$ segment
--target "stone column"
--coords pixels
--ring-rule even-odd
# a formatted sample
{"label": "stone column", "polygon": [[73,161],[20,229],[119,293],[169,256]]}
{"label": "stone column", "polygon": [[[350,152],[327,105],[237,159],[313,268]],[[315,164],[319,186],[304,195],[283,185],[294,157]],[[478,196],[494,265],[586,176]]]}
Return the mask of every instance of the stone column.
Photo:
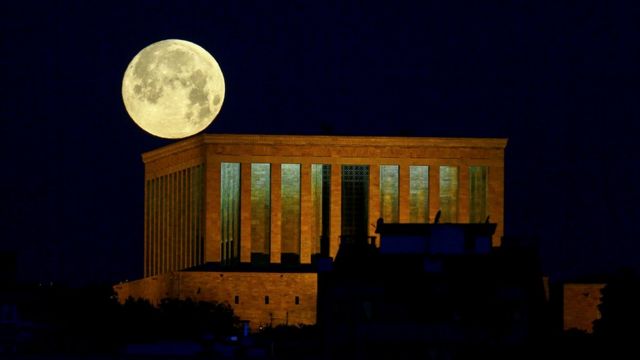
{"label": "stone column", "polygon": [[148,240],[150,248],[149,257],[150,255],[149,267],[149,271],[145,276],[151,276],[157,274],[157,267],[156,269],[158,255],[157,250],[158,250],[157,241],[157,216],[158,202],[157,197],[158,179],[150,179],[148,183],[150,187],[148,193],[150,202],[149,213],[144,215],[150,220],[149,227]]}
{"label": "stone column", "polygon": [[335,259],[339,245],[339,237],[341,233],[341,175],[342,169],[340,164],[335,164],[331,164],[331,182],[330,189],[331,193],[330,200],[330,237],[329,256]]}
{"label": "stone column", "polygon": [[221,186],[220,182],[221,166],[219,158],[214,157],[207,150],[207,156],[205,166],[205,174],[204,178],[205,184],[205,206],[204,211],[205,215],[204,258],[204,262],[220,262],[221,258],[220,249],[221,245],[220,202],[220,190]]}
{"label": "stone column", "polygon": [[168,266],[167,270],[172,271],[176,270],[176,238],[175,234],[176,222],[176,201],[175,173],[172,172],[167,175],[169,181],[168,194],[168,230],[167,237],[168,253],[167,251]]}
{"label": "stone column", "polygon": [[470,217],[470,212],[469,205],[470,207],[469,181],[469,167],[465,164],[459,164],[458,167],[458,210],[457,223],[469,223]]}
{"label": "stone column", "polygon": [[504,166],[490,166],[488,176],[489,184],[489,192],[488,197],[490,222],[497,223],[497,228],[492,240],[492,245],[496,247],[501,245],[501,239],[504,233],[504,206],[503,202],[504,192]]}
{"label": "stone column", "polygon": [[429,167],[429,215],[430,219],[429,222],[433,223],[435,219],[437,213],[440,209],[440,188],[439,184],[440,180],[440,167],[437,165]]}
{"label": "stone column", "polygon": [[177,200],[178,198],[177,207],[177,229],[178,251],[178,266],[177,270],[183,269],[187,267],[186,262],[185,239],[184,233],[185,227],[185,210],[184,203],[185,199],[184,188],[184,172],[182,169],[177,172]]}
{"label": "stone column", "polygon": [[157,217],[158,219],[157,231],[158,229],[157,240],[158,255],[157,258],[157,269],[156,274],[160,274],[166,271],[166,267],[165,263],[166,257],[166,207],[167,200],[166,183],[166,176],[164,176],[159,178],[159,189],[158,196],[159,200],[158,213]]}
{"label": "stone column", "polygon": [[271,236],[270,243],[270,263],[281,263],[281,164],[277,163],[272,163],[270,166],[271,170],[270,181],[271,202],[270,206],[271,214],[271,225],[270,232]]}
{"label": "stone column", "polygon": [[240,249],[240,261],[243,263],[251,263],[251,183],[251,163],[241,163],[241,170],[240,179],[241,183],[240,196],[240,232],[241,236]]}
{"label": "stone column", "polygon": [[193,237],[193,215],[192,208],[193,210],[192,182],[191,169],[187,168],[185,171],[185,226],[186,248],[187,266],[190,267],[194,266],[194,260],[193,252],[194,248]]}
{"label": "stone column", "polygon": [[368,191],[369,195],[368,204],[369,202],[368,215],[368,236],[376,236],[375,229],[377,222],[381,215],[380,200],[380,166],[377,164],[373,164],[369,166],[369,187]]}
{"label": "stone column", "polygon": [[408,223],[410,220],[410,205],[409,201],[410,195],[410,172],[409,165],[405,164],[399,164],[399,182],[398,186],[399,194],[399,223]]}
{"label": "stone column", "polygon": [[151,272],[150,262],[151,258],[150,228],[150,200],[151,192],[149,188],[152,181],[145,179],[144,194],[144,228],[143,232],[144,244],[144,269],[143,276],[146,277],[150,276]]}
{"label": "stone column", "polygon": [[312,241],[311,237],[312,233],[312,213],[313,215],[311,192],[311,164],[300,164],[300,193],[301,204],[300,213],[300,242],[300,264],[309,264],[311,261],[311,245]]}

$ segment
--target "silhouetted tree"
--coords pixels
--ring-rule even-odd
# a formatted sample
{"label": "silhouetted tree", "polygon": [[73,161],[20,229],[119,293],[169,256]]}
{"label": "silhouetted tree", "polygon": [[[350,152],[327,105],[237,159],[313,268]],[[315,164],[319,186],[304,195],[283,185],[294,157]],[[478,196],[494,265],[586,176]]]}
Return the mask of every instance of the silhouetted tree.
{"label": "silhouetted tree", "polygon": [[269,347],[272,355],[279,359],[289,359],[312,358],[317,356],[321,352],[320,333],[317,325],[278,325],[274,327],[268,326],[260,330],[255,336],[256,341],[264,346]]}
{"label": "silhouetted tree", "polygon": [[156,339],[161,336],[163,331],[159,312],[157,308],[152,305],[148,300],[138,298],[136,299],[129,297],[121,307],[118,319],[118,324],[113,324],[116,330],[122,337],[121,341],[126,343],[151,341]]}
{"label": "silhouetted tree", "polygon": [[226,336],[240,333],[241,328],[239,319],[228,304],[213,302],[195,302],[191,300],[163,299],[158,307],[143,299],[128,298],[123,304],[119,303],[111,285],[106,284],[76,288],[48,285],[34,286],[22,302],[18,304],[22,320],[37,324],[29,344],[25,346],[25,351],[35,352],[86,353],[111,353],[119,351],[126,344],[174,339],[202,340],[203,335]]}
{"label": "silhouetted tree", "polygon": [[185,300],[168,298],[161,300],[159,306],[155,307],[148,300],[128,298],[122,306],[118,321],[113,325],[122,336],[122,343],[145,342],[170,339],[199,340],[205,334],[224,336],[235,334],[240,331],[240,322],[230,305],[216,302],[196,302],[190,299]]}
{"label": "silhouetted tree", "polygon": [[602,290],[601,303],[599,307],[601,318],[594,321],[594,333],[608,343],[625,344],[638,340],[640,333],[640,279],[629,268],[621,271],[610,279]]}
{"label": "silhouetted tree", "polygon": [[29,289],[28,295],[19,306],[23,320],[36,324],[29,341],[24,350],[32,352],[102,352],[115,350],[122,335],[113,329],[119,326],[117,320],[120,316],[120,306],[110,285],[94,285],[81,288],[71,288],[55,285],[40,285]]}
{"label": "silhouetted tree", "polygon": [[190,299],[183,300],[175,299],[163,299],[160,304],[159,309],[161,318],[162,326],[166,334],[174,338],[188,338],[195,339],[205,334],[210,334],[218,336],[230,335],[238,332],[240,328],[240,323],[239,318],[235,315],[231,306],[225,303],[211,302],[196,302]]}

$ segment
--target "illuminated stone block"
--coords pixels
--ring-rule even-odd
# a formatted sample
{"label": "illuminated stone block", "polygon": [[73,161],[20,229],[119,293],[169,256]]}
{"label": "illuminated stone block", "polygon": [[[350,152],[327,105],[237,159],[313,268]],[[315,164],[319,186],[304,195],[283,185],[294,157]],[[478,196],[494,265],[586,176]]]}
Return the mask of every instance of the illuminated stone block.
{"label": "illuminated stone block", "polygon": [[593,322],[602,317],[598,307],[601,303],[601,292],[605,285],[602,283],[569,283],[563,285],[563,328],[565,331],[573,329],[581,330],[591,334],[593,331]]}

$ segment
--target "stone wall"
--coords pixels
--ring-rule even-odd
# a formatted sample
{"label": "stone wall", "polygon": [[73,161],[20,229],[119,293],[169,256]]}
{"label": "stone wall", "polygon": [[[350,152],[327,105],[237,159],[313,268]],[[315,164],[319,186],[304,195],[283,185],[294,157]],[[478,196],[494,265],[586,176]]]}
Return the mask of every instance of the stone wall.
{"label": "stone wall", "polygon": [[[243,320],[249,320],[251,328],[255,330],[260,326],[286,324],[292,325],[316,323],[317,295],[317,273],[278,273],[256,272],[173,272],[116,285],[114,289],[118,295],[120,301],[124,302],[128,297],[148,299],[152,304],[158,304],[162,298],[190,298],[197,301],[213,301],[230,303],[235,313]],[[268,305],[265,301],[268,296]]]}
{"label": "stone wall", "polygon": [[606,284],[593,283],[591,284],[564,284],[563,289],[563,326],[564,330],[575,329],[582,330],[592,334],[593,331],[593,321],[600,318],[600,313],[598,307],[601,301],[601,290]]}

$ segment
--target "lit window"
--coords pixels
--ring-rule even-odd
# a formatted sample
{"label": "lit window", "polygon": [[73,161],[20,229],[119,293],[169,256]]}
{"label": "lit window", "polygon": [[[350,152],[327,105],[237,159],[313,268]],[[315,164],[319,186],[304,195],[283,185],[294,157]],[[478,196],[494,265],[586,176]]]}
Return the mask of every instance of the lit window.
{"label": "lit window", "polygon": [[[311,248],[312,254],[321,254],[323,247],[323,238],[325,242],[328,238],[330,223],[329,208],[330,200],[330,183],[331,165],[315,164],[311,164],[311,193],[312,209],[313,213],[311,225]],[[325,243],[326,251],[328,251],[328,244]]]}
{"label": "lit window", "polygon": [[240,163],[221,163],[221,194],[221,207],[220,211],[221,223],[221,261],[224,263],[231,263],[239,258],[240,222]]}
{"label": "lit window", "polygon": [[488,214],[487,207],[488,181],[488,167],[484,166],[471,166],[469,169],[470,216],[470,223],[477,223],[484,222]]}
{"label": "lit window", "polygon": [[457,212],[458,190],[458,168],[455,166],[440,166],[440,189],[439,193],[440,197],[440,206],[441,214],[440,223],[453,223],[457,222]]}
{"label": "lit window", "polygon": [[300,171],[300,164],[281,164],[281,246],[282,262],[294,262],[299,263],[300,245]]}
{"label": "lit window", "polygon": [[251,165],[251,242],[252,262],[264,263],[268,263],[270,248],[270,221],[271,217],[270,186],[270,164],[260,163],[255,163]]}
{"label": "lit window", "polygon": [[380,208],[381,216],[386,223],[395,223],[399,222],[398,192],[399,176],[399,167],[396,165],[380,165]]}
{"label": "lit window", "polygon": [[410,166],[410,197],[409,201],[410,211],[410,222],[415,223],[428,223],[429,219],[429,166]]}

